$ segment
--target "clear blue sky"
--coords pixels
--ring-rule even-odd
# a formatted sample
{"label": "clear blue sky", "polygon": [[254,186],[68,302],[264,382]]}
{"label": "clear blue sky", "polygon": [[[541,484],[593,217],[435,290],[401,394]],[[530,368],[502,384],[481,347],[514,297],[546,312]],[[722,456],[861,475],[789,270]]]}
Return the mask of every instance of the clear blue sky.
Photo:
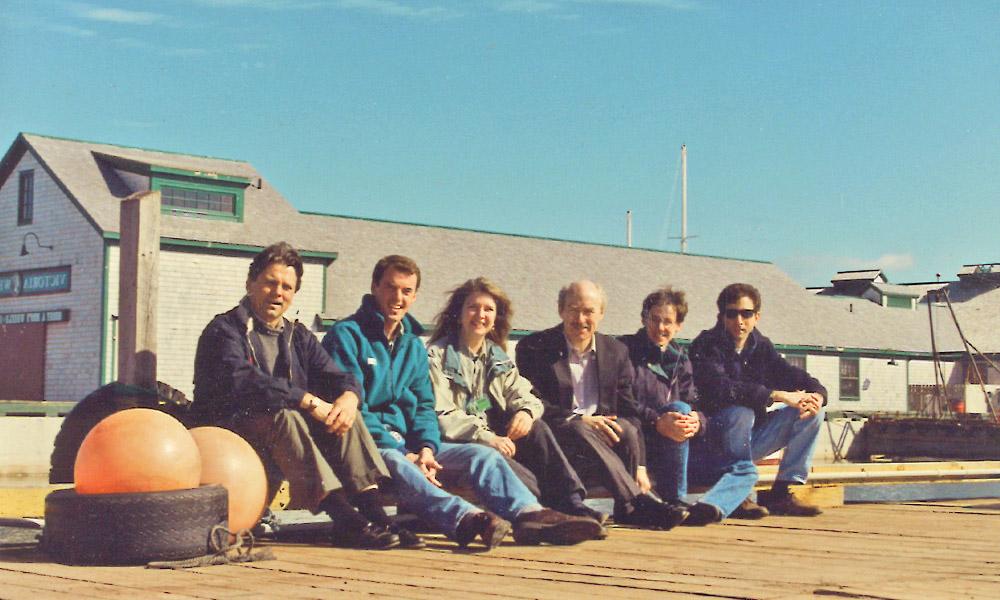
{"label": "clear blue sky", "polygon": [[0,145],[9,145],[19,131],[248,160],[301,210],[607,243],[624,244],[626,209],[634,211],[634,245],[676,251],[680,224],[679,147],[689,146],[689,252],[773,261],[804,285],[824,285],[836,270],[880,266],[896,282],[952,278],[962,264],[1000,260],[1000,2],[725,2],[713,0],[203,0],[76,2],[57,0],[0,0]]}

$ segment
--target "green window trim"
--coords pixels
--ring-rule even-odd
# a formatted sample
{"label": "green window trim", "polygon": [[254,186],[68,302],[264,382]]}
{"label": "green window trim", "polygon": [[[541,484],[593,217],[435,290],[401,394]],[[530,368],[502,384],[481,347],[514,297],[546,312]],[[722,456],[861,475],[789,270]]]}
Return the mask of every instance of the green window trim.
{"label": "green window trim", "polygon": [[199,209],[174,206],[165,203],[161,203],[161,212],[167,214],[190,215],[206,218],[242,222],[244,210],[244,183],[238,182],[229,183],[197,182],[173,178],[152,176],[150,183],[150,190],[163,192],[165,188],[216,193],[233,196],[233,212],[220,211],[208,209]]}
{"label": "green window trim", "polygon": [[839,360],[839,369],[840,401],[860,401],[861,382],[860,373],[860,359],[855,357],[847,357],[841,356]]}
{"label": "green window trim", "polygon": [[34,204],[34,169],[19,171],[18,182],[17,213],[17,226],[33,224]]}

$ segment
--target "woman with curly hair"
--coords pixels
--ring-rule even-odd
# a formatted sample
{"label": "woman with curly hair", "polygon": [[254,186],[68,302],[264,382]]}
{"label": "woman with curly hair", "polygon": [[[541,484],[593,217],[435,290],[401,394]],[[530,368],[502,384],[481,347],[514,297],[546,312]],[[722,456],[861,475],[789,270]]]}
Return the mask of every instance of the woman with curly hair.
{"label": "woman with curly hair", "polygon": [[543,404],[532,392],[531,383],[521,375],[506,351],[512,316],[511,302],[502,290],[486,278],[480,277],[468,281],[451,291],[445,308],[437,315],[429,346],[430,375],[434,390],[442,439],[449,442],[482,444],[494,448],[506,458],[512,468],[544,505],[568,514],[589,517],[603,523],[608,516],[584,504],[585,488],[542,418]]}

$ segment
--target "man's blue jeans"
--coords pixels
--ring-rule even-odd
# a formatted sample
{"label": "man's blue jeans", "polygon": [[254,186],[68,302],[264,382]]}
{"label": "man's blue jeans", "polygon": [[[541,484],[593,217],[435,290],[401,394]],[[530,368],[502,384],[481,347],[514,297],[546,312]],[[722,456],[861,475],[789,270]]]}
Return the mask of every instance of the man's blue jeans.
{"label": "man's blue jeans", "polygon": [[699,501],[718,507],[724,517],[732,513],[753,490],[759,475],[753,461],[759,460],[781,449],[785,450],[779,466],[776,481],[804,483],[807,479],[814,449],[824,417],[824,411],[805,419],[800,419],[798,408],[785,406],[769,412],[757,423],[753,409],[740,406],[730,406],[712,415],[706,435],[692,439],[688,464],[688,473],[691,480],[702,484],[714,484]]}
{"label": "man's blue jeans", "polygon": [[[514,521],[521,513],[534,511],[542,508],[535,497],[514,473],[499,452],[489,447],[473,443],[441,443],[435,458],[443,467],[442,473],[449,473],[448,481],[472,487],[480,501],[490,510],[507,520]],[[392,477],[401,506],[453,537],[458,524],[465,515],[479,510],[469,502],[432,484],[414,463],[407,459],[402,449],[379,449],[380,453]]]}
{"label": "man's blue jeans", "polygon": [[[655,483],[657,493],[667,502],[676,503],[685,500],[687,493],[687,472],[689,456],[689,441],[676,442],[659,434],[655,430],[646,434],[647,456],[647,467]],[[666,405],[660,413],[675,412],[681,413],[686,415],[691,413],[691,406],[681,401],[675,401]]]}

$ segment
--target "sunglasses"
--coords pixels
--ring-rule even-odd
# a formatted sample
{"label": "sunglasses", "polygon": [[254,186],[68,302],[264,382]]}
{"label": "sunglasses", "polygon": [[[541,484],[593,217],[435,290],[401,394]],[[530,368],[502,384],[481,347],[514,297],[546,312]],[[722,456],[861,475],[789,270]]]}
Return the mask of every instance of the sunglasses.
{"label": "sunglasses", "polygon": [[724,314],[725,318],[730,319],[730,320],[735,319],[739,316],[746,320],[752,318],[756,313],[756,311],[752,309],[725,309]]}

